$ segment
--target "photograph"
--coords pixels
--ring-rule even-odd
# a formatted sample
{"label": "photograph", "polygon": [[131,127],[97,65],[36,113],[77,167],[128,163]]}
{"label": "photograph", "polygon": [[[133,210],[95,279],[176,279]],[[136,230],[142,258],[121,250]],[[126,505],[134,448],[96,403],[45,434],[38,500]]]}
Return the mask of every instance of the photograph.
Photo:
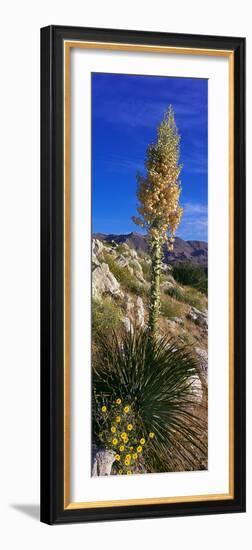
{"label": "photograph", "polygon": [[150,474],[208,470],[208,78],[199,78],[92,72],[91,77],[92,274],[92,383],[92,460],[91,477],[104,476]]}

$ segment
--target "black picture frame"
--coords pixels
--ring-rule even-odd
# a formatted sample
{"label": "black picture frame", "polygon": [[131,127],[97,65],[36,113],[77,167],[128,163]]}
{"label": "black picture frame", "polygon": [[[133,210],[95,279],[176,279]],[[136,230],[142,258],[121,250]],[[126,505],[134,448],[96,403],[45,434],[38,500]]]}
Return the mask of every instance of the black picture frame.
{"label": "black picture frame", "polygon": [[[49,26],[41,29],[41,521],[50,524],[115,520],[239,512],[245,512],[245,242],[245,42],[245,38],[192,35],[60,26]],[[64,312],[63,273],[64,220],[63,193],[63,40],[75,40],[117,43],[140,44],[221,50],[230,50],[234,52],[234,203],[235,207],[234,226],[234,418],[234,499],[224,500],[121,506],[104,508],[64,509],[64,432],[63,317]]]}

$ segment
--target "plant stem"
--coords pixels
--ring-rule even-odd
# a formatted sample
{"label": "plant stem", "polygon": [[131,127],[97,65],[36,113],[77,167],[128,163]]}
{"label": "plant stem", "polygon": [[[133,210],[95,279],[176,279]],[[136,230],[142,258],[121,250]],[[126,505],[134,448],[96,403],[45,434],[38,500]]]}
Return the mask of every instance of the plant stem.
{"label": "plant stem", "polygon": [[161,237],[154,237],[156,238],[151,240],[150,251],[152,265],[151,274],[150,304],[149,317],[149,327],[151,338],[154,338],[156,333],[157,327],[157,323],[160,312],[160,280],[162,261],[162,245],[163,243]]}

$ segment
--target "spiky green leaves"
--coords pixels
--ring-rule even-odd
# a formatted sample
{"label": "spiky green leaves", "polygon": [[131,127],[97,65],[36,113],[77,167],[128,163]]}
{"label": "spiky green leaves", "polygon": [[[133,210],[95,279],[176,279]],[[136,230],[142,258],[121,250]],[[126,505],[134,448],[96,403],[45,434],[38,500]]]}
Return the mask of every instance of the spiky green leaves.
{"label": "spiky green leaves", "polygon": [[165,471],[199,469],[205,466],[207,458],[207,448],[204,440],[206,432],[206,424],[204,419],[205,411],[203,405],[195,405],[192,388],[192,380],[197,372],[197,364],[188,348],[164,337],[150,341],[148,332],[136,331],[129,333],[124,333],[119,339],[114,333],[110,340],[101,336],[99,343],[99,355],[94,366],[93,385],[97,395],[115,398],[119,395],[122,399],[134,404],[136,423],[139,430],[147,438],[149,433],[155,433],[148,456],[145,460],[148,471]]}

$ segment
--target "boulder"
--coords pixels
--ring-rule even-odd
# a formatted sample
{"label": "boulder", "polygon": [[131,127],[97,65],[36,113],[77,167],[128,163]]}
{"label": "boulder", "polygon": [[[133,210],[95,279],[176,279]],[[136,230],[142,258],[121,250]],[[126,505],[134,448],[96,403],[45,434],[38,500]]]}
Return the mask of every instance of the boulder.
{"label": "boulder", "polygon": [[126,257],[122,254],[121,254],[115,258],[116,263],[121,267],[124,268],[124,267],[128,267],[129,265],[129,261],[130,261],[128,257]]}
{"label": "boulder", "polygon": [[130,272],[130,274],[135,276],[139,283],[145,284],[145,280],[143,276],[142,266],[139,262],[135,257],[135,255],[133,259],[128,253],[126,256],[123,254],[121,254],[115,258],[116,263],[120,266],[120,267],[125,268]]}
{"label": "boulder", "polygon": [[106,263],[102,263],[94,267],[92,275],[92,293],[94,298],[98,298],[105,294],[109,294],[114,297],[123,297],[123,294],[120,288],[120,284],[111,272],[107,264]]}
{"label": "boulder", "polygon": [[104,250],[104,246],[102,242],[101,241],[97,239],[93,239],[92,242],[92,255],[93,253],[96,257],[97,256]]}
{"label": "boulder", "polygon": [[201,403],[204,393],[203,386],[200,378],[196,373],[195,375],[190,377],[189,380],[190,385],[191,383],[192,399],[197,403]]}
{"label": "boulder", "polygon": [[191,389],[192,401],[195,401],[195,403],[199,403],[202,401],[204,392],[203,389],[202,380],[201,382],[200,376],[195,374],[196,375],[191,376],[188,381],[190,385]]}
{"label": "boulder", "polygon": [[128,295],[126,293],[124,297],[124,302],[123,306],[126,314],[122,321],[123,324],[126,330],[129,331],[135,326],[142,328],[144,328],[145,324],[145,314],[144,305],[143,301],[141,297],[139,297],[135,300]]}
{"label": "boulder", "polygon": [[196,346],[195,351],[198,362],[198,370],[200,378],[204,385],[207,385],[208,381],[208,355],[207,351],[201,348],[197,347]]}
{"label": "boulder", "polygon": [[197,309],[194,307],[190,307],[190,308],[187,314],[187,318],[191,320],[196,324],[199,326],[204,329],[208,329],[208,317],[207,312],[202,312]]}
{"label": "boulder", "polygon": [[131,266],[133,269],[134,274],[138,281],[139,282],[143,284],[146,282],[143,275],[142,267],[138,260],[137,259],[133,259],[135,260],[131,261]]}
{"label": "boulder", "polygon": [[140,328],[144,328],[145,324],[145,313],[143,301],[141,297],[137,297],[136,304],[136,323]]}
{"label": "boulder", "polygon": [[104,246],[101,241],[100,241],[97,239],[93,239],[92,242],[92,268],[93,268],[100,265],[100,262],[97,256],[103,251],[104,247]]}
{"label": "boulder", "polygon": [[107,476],[111,474],[112,466],[115,460],[115,452],[105,449],[99,449],[97,450],[95,446],[92,450],[92,477],[103,476]]}
{"label": "boulder", "polygon": [[132,323],[130,319],[126,316],[122,318],[122,323],[126,331],[129,332],[131,331],[133,327],[132,328]]}

